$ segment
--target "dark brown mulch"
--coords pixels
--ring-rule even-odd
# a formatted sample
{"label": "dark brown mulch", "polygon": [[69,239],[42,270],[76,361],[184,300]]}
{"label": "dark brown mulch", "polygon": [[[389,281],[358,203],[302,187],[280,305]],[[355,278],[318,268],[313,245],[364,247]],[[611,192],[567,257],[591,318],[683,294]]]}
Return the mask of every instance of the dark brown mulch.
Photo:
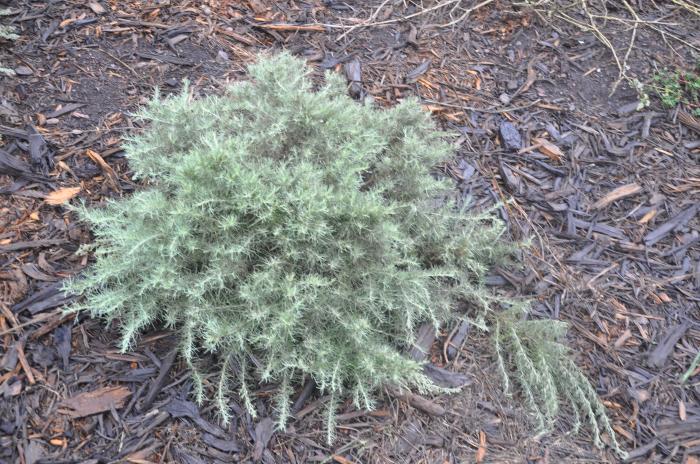
{"label": "dark brown mulch", "polygon": [[[593,35],[561,22],[550,24],[529,10],[514,12],[507,2],[496,2],[474,12],[468,20],[448,29],[435,26],[449,21],[444,8],[402,19],[422,11],[411,3],[370,1],[212,2],[68,2],[15,1],[14,14],[0,20],[17,25],[21,38],[0,48],[0,64],[17,70],[17,77],[0,77],[0,391],[0,462],[312,462],[618,462],[614,454],[593,449],[587,435],[569,436],[566,416],[553,434],[534,434],[517,399],[504,397],[485,336],[465,326],[447,329],[432,345],[432,362],[468,382],[463,392],[426,403],[397,391],[373,412],[356,411],[347,405],[340,410],[338,440],[331,448],[324,443],[323,399],[310,384],[299,387],[295,417],[285,432],[274,430],[274,413],[267,401],[272,385],[257,391],[257,420],[232,403],[234,423],[222,429],[211,404],[200,409],[191,402],[189,373],[174,355],[171,333],[148,333],[130,353],[118,353],[116,329],[82,316],[65,315],[60,308],[71,300],[60,291],[60,282],[88,265],[88,257],[75,252],[90,241],[89,232],[67,212],[61,201],[76,197],[95,204],[135,189],[121,147],[122,136],[136,129],[130,115],[158,86],[165,95],[178,90],[187,77],[196,93],[213,93],[240,76],[257,52],[286,48],[305,58],[319,71],[330,69],[345,73],[354,97],[390,106],[408,95],[418,95],[444,127],[457,133],[458,158],[444,167],[472,207],[482,208],[503,200],[499,210],[515,239],[532,238],[522,269],[495,269],[490,281],[497,291],[534,299],[533,316],[569,321],[571,349],[607,406],[620,441],[634,462],[697,462],[700,451],[700,384],[697,369],[683,385],[679,381],[700,348],[700,182],[698,122],[681,109],[665,110],[654,100],[649,108],[635,112],[637,93],[623,84],[609,97],[617,72],[609,52]],[[641,30],[630,58],[630,75],[646,81],[656,66],[691,66],[686,48],[668,37],[678,54],[673,54],[653,31]],[[683,24],[672,32],[689,42],[697,41],[698,24],[674,7],[653,5],[647,13]],[[608,26],[615,43],[625,45],[630,29]]]}

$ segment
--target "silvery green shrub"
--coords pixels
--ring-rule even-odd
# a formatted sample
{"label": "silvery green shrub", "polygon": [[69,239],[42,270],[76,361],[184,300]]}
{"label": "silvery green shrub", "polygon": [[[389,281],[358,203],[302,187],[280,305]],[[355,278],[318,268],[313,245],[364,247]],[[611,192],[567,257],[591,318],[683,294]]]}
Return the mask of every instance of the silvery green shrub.
{"label": "silvery green shrub", "polygon": [[[130,165],[145,186],[128,198],[112,201],[100,208],[77,207],[78,215],[93,227],[95,263],[80,277],[69,282],[67,290],[86,296],[73,310],[88,309],[95,315],[118,320],[123,332],[122,349],[127,350],[141,331],[158,323],[174,328],[180,335],[180,352],[190,366],[201,400],[203,372],[216,371],[219,408],[224,420],[228,419],[227,393],[234,387],[254,416],[250,390],[257,381],[277,384],[276,407],[281,426],[288,418],[293,387],[305,378],[313,378],[321,392],[330,396],[328,416],[329,441],[333,428],[333,413],[339,401],[350,397],[357,407],[372,409],[377,391],[386,384],[428,391],[437,389],[423,373],[420,365],[401,353],[414,341],[418,325],[429,320],[437,327],[451,319],[456,301],[470,301],[481,321],[499,320],[492,310],[494,299],[484,288],[484,275],[493,264],[503,262],[515,248],[501,239],[505,226],[488,213],[469,214],[456,207],[451,182],[432,175],[432,167],[452,156],[451,147],[416,101],[410,99],[388,110],[359,104],[348,98],[344,81],[333,73],[325,75],[325,84],[314,92],[305,63],[286,54],[260,60],[249,69],[251,80],[232,85],[224,95],[193,99],[186,88],[178,97],[156,98],[138,115],[149,127],[126,146]],[[515,320],[504,318],[499,326],[508,329],[495,339],[501,370],[527,368],[527,356],[539,356],[525,339],[514,335]],[[523,383],[528,391],[542,387],[548,402],[560,391],[547,379]],[[218,367],[200,360],[216,353]],[[548,420],[557,409],[548,403],[544,413]],[[512,347],[521,339],[523,350]]]}

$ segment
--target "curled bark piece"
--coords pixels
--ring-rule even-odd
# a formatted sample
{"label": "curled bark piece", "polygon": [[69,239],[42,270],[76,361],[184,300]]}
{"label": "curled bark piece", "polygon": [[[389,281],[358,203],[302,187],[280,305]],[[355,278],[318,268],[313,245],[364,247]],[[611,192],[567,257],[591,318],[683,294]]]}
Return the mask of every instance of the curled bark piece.
{"label": "curled bark piece", "polygon": [[446,414],[446,410],[441,406],[432,401],[407,390],[396,386],[387,386],[387,392],[392,396],[398,399],[406,401],[413,407],[433,416],[443,416]]}

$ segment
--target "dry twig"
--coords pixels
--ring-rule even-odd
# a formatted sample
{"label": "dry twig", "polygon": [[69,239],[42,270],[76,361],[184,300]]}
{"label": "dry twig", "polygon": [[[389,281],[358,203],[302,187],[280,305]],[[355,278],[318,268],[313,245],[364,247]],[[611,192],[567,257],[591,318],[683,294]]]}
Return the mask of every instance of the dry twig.
{"label": "dry twig", "polygon": [[[452,5],[450,16],[463,4],[463,0],[446,0],[430,7],[424,8],[414,13],[397,18],[378,21],[374,21],[378,15],[379,12],[387,2],[383,2],[370,16],[367,20],[354,25],[332,24],[322,24],[323,27],[338,29],[349,29],[335,40],[340,40],[356,29],[363,28],[381,26],[402,22],[443,8]],[[493,2],[495,0],[484,0],[475,5],[463,9],[459,17],[444,24],[431,25],[435,27],[449,27],[455,25],[464,20],[473,12]]]}

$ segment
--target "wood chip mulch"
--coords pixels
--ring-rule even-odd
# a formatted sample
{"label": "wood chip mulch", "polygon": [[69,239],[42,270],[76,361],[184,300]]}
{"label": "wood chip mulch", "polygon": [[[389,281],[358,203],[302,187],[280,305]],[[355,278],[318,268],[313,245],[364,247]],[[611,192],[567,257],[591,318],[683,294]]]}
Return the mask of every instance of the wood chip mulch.
{"label": "wood chip mulch", "polygon": [[[187,78],[197,94],[219,93],[227,83],[241,78],[257,53],[286,49],[308,61],[319,75],[329,69],[346,75],[349,93],[359,100],[389,107],[407,96],[417,96],[444,128],[453,132],[458,157],[440,168],[454,180],[466,204],[479,209],[496,204],[514,239],[532,239],[519,268],[494,270],[488,281],[497,291],[534,300],[533,317],[563,320],[572,326],[567,342],[604,402],[630,462],[700,462],[700,370],[694,362],[700,349],[700,121],[684,108],[665,109],[657,101],[637,112],[637,93],[624,84],[608,95],[618,76],[610,51],[591,33],[564,23],[551,23],[530,9],[515,10],[511,2],[494,1],[472,12],[467,20],[444,28],[459,11],[398,1],[171,1],[17,1],[0,23],[14,25],[20,37],[14,42],[0,42],[0,66],[14,70],[15,75],[0,78],[0,463],[213,462],[307,463],[620,462],[613,452],[594,450],[586,431],[572,437],[566,414],[552,433],[535,435],[517,398],[503,395],[486,336],[464,324],[448,328],[435,340],[424,332],[431,376],[463,386],[463,392],[430,399],[407,392],[391,392],[375,412],[356,411],[348,403],[340,408],[337,443],[326,445],[322,406],[328,399],[318,395],[312,382],[298,388],[293,419],[286,431],[276,430],[270,397],[275,385],[263,385],[256,393],[256,420],[232,401],[233,423],[223,428],[212,404],[194,405],[188,371],[176,356],[174,334],[156,331],[146,334],[131,352],[119,353],[117,328],[61,309],[74,298],[61,292],[61,282],[89,265],[89,255],[77,252],[92,241],[88,230],[65,208],[79,199],[93,205],[129,194],[135,189],[121,144],[124,136],[139,130],[130,115],[159,87],[162,94],[177,92]],[[640,30],[629,60],[629,73],[644,81],[660,66],[695,66],[679,39],[698,44],[697,23],[675,3],[644,4],[649,14],[680,25],[669,39],[678,53],[671,53],[653,30]],[[630,29],[608,29],[616,44],[623,43]]]}

